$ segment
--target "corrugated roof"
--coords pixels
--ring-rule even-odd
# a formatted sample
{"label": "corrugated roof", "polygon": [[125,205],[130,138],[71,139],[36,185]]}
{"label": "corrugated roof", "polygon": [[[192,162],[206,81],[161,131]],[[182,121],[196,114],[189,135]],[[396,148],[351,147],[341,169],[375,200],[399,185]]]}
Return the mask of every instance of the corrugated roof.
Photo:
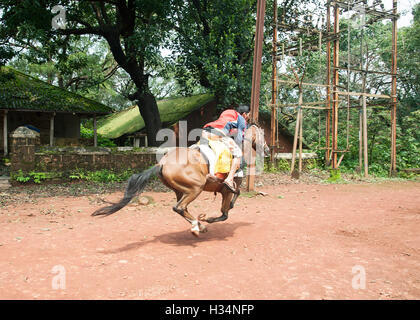
{"label": "corrugated roof", "polygon": [[100,103],[84,97],[75,93],[70,92],[25,74],[9,67],[0,67],[0,109],[36,111],[47,112],[61,112],[97,114],[107,114],[112,112],[111,108]]}

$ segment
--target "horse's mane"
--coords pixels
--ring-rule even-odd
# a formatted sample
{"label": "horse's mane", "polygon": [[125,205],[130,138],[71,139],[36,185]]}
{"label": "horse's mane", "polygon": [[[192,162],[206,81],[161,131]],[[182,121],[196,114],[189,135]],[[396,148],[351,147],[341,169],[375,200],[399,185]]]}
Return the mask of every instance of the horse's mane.
{"label": "horse's mane", "polygon": [[249,128],[254,125],[258,127],[260,127],[259,123],[257,123],[259,122],[253,119],[250,119],[248,122],[247,128]]}

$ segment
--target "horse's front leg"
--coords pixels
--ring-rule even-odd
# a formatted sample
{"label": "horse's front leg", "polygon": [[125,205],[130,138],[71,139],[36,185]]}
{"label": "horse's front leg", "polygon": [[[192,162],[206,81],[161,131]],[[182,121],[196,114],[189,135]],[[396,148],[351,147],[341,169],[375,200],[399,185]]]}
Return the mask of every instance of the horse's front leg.
{"label": "horse's front leg", "polygon": [[228,212],[231,208],[231,202],[234,194],[228,189],[224,188],[222,192],[222,205],[221,209],[222,215],[218,217],[214,217],[206,218],[206,214],[201,214],[198,216],[198,220],[203,221],[209,223],[224,221],[229,218],[228,217]]}
{"label": "horse's front leg", "polygon": [[235,177],[234,180],[237,187],[236,193],[234,195],[230,203],[230,208],[231,210],[236,202],[236,201],[240,194],[240,187],[242,183],[242,177]]}

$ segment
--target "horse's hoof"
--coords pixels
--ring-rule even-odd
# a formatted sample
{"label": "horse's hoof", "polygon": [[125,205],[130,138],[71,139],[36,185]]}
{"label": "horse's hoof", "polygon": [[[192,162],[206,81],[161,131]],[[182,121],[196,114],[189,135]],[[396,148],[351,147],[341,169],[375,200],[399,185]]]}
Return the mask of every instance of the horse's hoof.
{"label": "horse's hoof", "polygon": [[199,221],[194,221],[193,220],[192,225],[191,231],[194,236],[198,237],[200,232],[200,226],[198,222]]}
{"label": "horse's hoof", "polygon": [[196,237],[199,237],[200,231],[191,229],[191,233]]}
{"label": "horse's hoof", "polygon": [[203,233],[209,232],[207,231],[209,230],[205,227],[201,228],[200,227],[200,232]]}

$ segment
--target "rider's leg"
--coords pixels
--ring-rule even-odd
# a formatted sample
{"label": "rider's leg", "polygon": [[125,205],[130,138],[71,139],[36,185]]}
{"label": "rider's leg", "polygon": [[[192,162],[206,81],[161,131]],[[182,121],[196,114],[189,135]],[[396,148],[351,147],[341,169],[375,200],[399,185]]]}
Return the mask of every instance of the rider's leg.
{"label": "rider's leg", "polygon": [[236,172],[240,167],[241,162],[241,158],[234,157],[232,160],[230,171],[227,177],[223,182],[229,186],[231,190],[235,190],[235,187],[233,182],[234,176],[234,175]]}
{"label": "rider's leg", "polygon": [[[212,137],[211,133],[208,132],[203,130],[200,139],[200,144],[209,146],[209,141]],[[219,179],[214,175],[210,173],[208,173],[206,177],[208,182],[219,182]]]}
{"label": "rider's leg", "polygon": [[232,138],[225,137],[222,140],[229,149],[233,157],[233,158],[230,170],[228,175],[224,182],[232,192],[236,191],[233,181],[236,171],[240,168],[242,155],[242,151],[241,149]]}

